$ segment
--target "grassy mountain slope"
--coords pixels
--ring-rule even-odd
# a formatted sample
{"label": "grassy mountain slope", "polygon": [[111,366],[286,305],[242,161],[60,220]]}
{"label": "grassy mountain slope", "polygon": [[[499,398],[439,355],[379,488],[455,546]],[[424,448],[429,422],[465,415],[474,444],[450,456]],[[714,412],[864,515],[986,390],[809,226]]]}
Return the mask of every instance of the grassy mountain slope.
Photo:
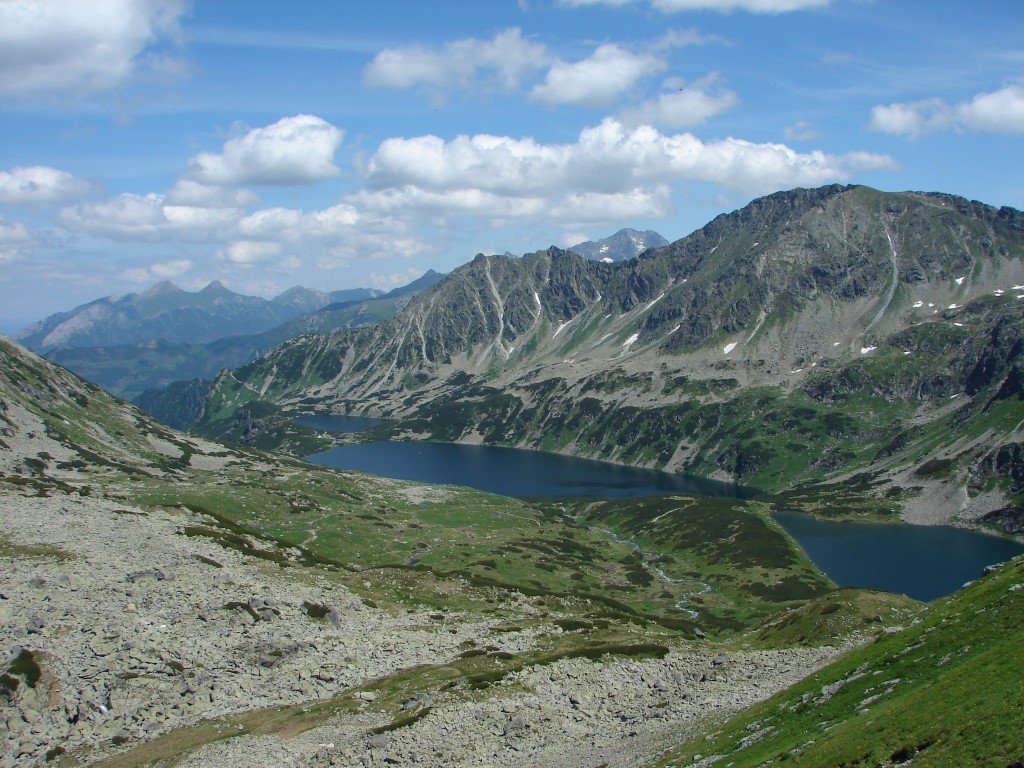
{"label": "grassy mountain slope", "polygon": [[658,764],[664,766],[755,766],[778,765],[832,768],[839,766],[986,766],[1006,768],[1024,761],[1024,666],[1020,665],[1019,650],[1024,639],[1024,562],[1019,557],[929,608],[902,631],[887,634],[728,723],[712,735],[695,740]]}
{"label": "grassy mountain slope", "polygon": [[[404,420],[394,433],[542,448],[733,479],[773,491],[840,481],[871,493],[874,512],[949,518],[990,516],[1006,529],[1018,524],[1020,504],[1020,337],[1024,275],[1024,214],[942,195],[837,186],[772,194],[640,259],[614,264],[594,263],[554,248],[519,259],[479,257],[412,302],[397,318],[370,329],[293,340],[216,382],[197,430],[238,440],[264,440],[289,431],[273,424],[275,409],[368,412]],[[853,497],[834,512],[855,515],[859,504]]]}
{"label": "grassy mountain slope", "polygon": [[[736,500],[677,497],[654,503],[661,522],[652,529],[636,523],[647,515],[647,502],[618,502],[576,509],[552,505],[536,505],[464,489],[439,489],[319,468],[289,459],[230,449],[170,430],[131,406],[14,345],[2,341],[0,470],[5,487],[84,496],[102,493],[157,507],[185,506],[213,522],[195,534],[231,542],[253,536],[270,545],[302,552],[304,557],[349,568],[433,573],[532,592],[594,598],[600,608],[690,627],[706,622],[709,627],[737,628],[782,606],[820,594],[829,584],[759,505]],[[695,579],[713,584],[714,590],[699,595],[685,609],[675,606],[693,590]],[[746,552],[718,539],[748,542]],[[642,555],[629,542],[640,535]],[[217,530],[222,524],[235,538]]]}

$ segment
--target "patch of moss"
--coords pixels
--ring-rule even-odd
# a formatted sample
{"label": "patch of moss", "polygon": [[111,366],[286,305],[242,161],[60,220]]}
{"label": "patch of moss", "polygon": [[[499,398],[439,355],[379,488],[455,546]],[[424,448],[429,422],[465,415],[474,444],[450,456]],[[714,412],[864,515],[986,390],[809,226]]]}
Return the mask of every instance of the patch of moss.
{"label": "patch of moss", "polygon": [[431,711],[431,707],[425,707],[411,714],[397,718],[388,724],[371,729],[370,733],[375,734],[381,734],[397,730],[411,725],[428,715]]}
{"label": "patch of moss", "polygon": [[27,649],[22,648],[9,665],[8,664],[7,674],[15,678],[19,678],[30,688],[34,689],[41,678],[42,674],[42,670],[35,658],[34,653]]}

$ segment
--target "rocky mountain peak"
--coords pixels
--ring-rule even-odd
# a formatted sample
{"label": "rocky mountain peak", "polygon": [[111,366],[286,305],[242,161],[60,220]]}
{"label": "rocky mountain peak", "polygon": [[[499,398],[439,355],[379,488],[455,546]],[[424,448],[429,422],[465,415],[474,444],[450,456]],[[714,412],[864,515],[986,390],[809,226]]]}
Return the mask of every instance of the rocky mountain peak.
{"label": "rocky mountain peak", "polygon": [[633,258],[649,249],[667,245],[668,241],[660,234],[652,230],[641,231],[629,228],[623,228],[611,236],[595,241],[588,241],[571,246],[568,250],[576,253],[590,260],[612,263]]}
{"label": "rocky mountain peak", "polygon": [[234,294],[234,292],[229,289],[219,280],[214,280],[204,287],[199,293],[203,295],[208,295],[219,294],[223,295],[228,294]]}
{"label": "rocky mountain peak", "polygon": [[184,293],[184,291],[171,281],[167,280],[156,283],[140,295],[144,297],[150,297],[169,294]]}

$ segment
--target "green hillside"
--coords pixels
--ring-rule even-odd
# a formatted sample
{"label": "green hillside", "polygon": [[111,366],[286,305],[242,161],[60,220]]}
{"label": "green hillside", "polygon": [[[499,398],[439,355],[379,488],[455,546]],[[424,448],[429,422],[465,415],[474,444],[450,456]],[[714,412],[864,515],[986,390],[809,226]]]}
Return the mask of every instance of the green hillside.
{"label": "green hillside", "polygon": [[797,685],[746,712],[660,761],[658,766],[729,766],[737,768],[775,765],[819,768],[910,765],[932,768],[961,768],[965,766],[1008,768],[1024,762],[1024,669],[1020,656],[1024,643],[1024,559],[1016,558],[947,598],[938,600],[899,631],[889,631]]}

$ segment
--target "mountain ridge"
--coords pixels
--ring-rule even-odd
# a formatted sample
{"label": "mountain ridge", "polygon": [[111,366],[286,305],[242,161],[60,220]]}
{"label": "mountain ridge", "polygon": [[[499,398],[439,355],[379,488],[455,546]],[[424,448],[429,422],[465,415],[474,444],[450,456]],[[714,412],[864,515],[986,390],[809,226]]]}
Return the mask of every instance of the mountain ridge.
{"label": "mountain ridge", "polygon": [[38,352],[60,346],[114,346],[120,344],[144,342],[159,338],[182,343],[207,343],[226,336],[263,332],[298,315],[317,310],[333,302],[363,300],[384,294],[376,289],[347,289],[328,293],[295,286],[270,299],[235,293],[219,281],[212,281],[196,292],[187,292],[166,279],[139,293],[104,297],[47,317],[11,334],[11,338]]}
{"label": "mountain ridge", "polygon": [[[417,280],[386,293],[372,289],[355,289],[319,295],[325,305],[313,311],[300,314],[260,333],[232,335],[205,343],[179,342],[163,339],[94,347],[64,345],[45,349],[45,356],[119,396],[134,400],[145,391],[196,378],[212,379],[220,369],[239,367],[285,340],[295,336],[372,323],[393,315],[414,295],[440,278],[438,273],[430,270]],[[272,301],[289,307],[289,314],[302,305],[301,296],[308,289],[296,288],[285,292]],[[335,294],[339,296],[364,296],[371,293],[371,298],[351,298],[341,301],[334,301]],[[298,292],[301,301],[292,301]]]}
{"label": "mountain ridge", "polygon": [[[993,490],[991,475],[972,469],[985,463],[986,434],[1008,447],[1022,441],[1013,397],[1000,399],[1005,425],[973,405],[973,399],[994,395],[1019,366],[1019,304],[1013,287],[1024,284],[1024,214],[942,194],[881,192],[865,187],[835,185],[775,193],[716,219],[685,238],[618,264],[595,263],[555,247],[519,258],[479,256],[409,304],[400,316],[370,329],[294,339],[217,383],[197,428],[231,436],[231,414],[258,398],[285,410],[361,412],[408,420],[404,434],[532,447],[691,472],[780,490],[868,471],[878,482],[870,491],[886,514],[917,515],[935,493],[941,495],[941,519],[978,518],[1018,504],[1003,478]],[[915,475],[924,436],[930,429],[961,441],[965,453],[940,473]],[[909,401],[874,384],[920,363],[936,383],[918,385]],[[966,378],[949,377],[942,366],[985,368],[984,359],[999,360],[983,391],[966,389]],[[842,394],[845,404],[839,408],[817,394],[820,379]],[[776,425],[756,417],[765,409],[778,411]],[[960,421],[944,416],[952,407],[960,412]],[[904,432],[899,446],[882,450]],[[914,420],[931,427],[913,431]],[[1005,340],[984,341],[994,332]]]}

